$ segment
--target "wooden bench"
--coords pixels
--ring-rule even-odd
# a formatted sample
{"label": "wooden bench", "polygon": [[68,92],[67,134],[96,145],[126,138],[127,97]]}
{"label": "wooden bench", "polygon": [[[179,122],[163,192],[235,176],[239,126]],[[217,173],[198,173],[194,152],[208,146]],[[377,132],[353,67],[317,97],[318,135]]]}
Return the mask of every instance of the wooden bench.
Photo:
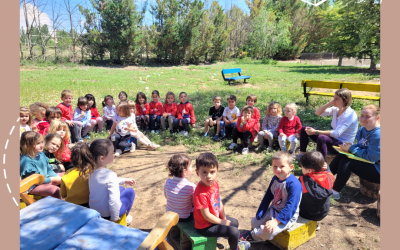
{"label": "wooden bench", "polygon": [[370,197],[368,198],[378,199],[379,195],[380,188],[380,184],[373,183],[363,179],[359,177],[360,187],[360,193],[365,196]]}
{"label": "wooden bench", "polygon": [[[217,237],[205,237],[199,234],[196,230],[194,226],[194,221],[189,222],[180,222],[176,225],[179,231],[179,243],[170,233],[169,239],[176,249],[181,250],[193,249],[194,250],[215,250],[217,246]],[[173,231],[171,228],[171,232]]]}
{"label": "wooden bench", "polygon": [[[329,93],[310,91],[314,88],[318,88],[333,89],[337,90],[342,88],[346,88],[350,90],[356,91],[360,91],[380,93],[380,84],[372,83],[357,83],[349,82],[327,81],[322,81],[304,80],[300,83],[304,91],[304,98],[305,96],[308,103],[308,96],[313,95],[328,96],[333,97],[335,93]],[[372,96],[352,95],[352,99],[363,99],[375,101],[378,101],[380,107],[380,96]],[[311,88],[307,91],[307,87]]]}
{"label": "wooden bench", "polygon": [[270,242],[276,246],[281,249],[290,250],[294,249],[299,246],[316,236],[315,232],[317,227],[317,222],[315,221],[308,220],[304,218],[299,216],[299,217],[295,225],[288,230],[283,231],[274,237]]}
{"label": "wooden bench", "polygon": [[[233,82],[242,79],[244,79],[244,83],[246,83],[246,79],[250,79],[252,77],[250,76],[242,76],[241,73],[241,68],[235,68],[233,69],[224,69],[222,70],[222,74],[224,81],[228,81],[228,83],[229,85],[231,81]],[[225,74],[235,74],[238,73],[238,76],[230,77],[225,77]]]}

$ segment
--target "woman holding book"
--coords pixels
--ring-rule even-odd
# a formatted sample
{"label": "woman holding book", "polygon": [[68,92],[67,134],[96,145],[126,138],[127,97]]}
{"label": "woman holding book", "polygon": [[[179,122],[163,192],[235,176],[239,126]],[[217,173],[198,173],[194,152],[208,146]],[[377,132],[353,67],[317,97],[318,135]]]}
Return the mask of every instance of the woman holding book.
{"label": "woman holding book", "polygon": [[332,146],[338,146],[344,142],[348,142],[353,143],[357,132],[358,124],[357,113],[351,108],[352,98],[351,92],[345,88],[336,91],[333,100],[317,109],[315,114],[322,117],[329,116],[333,116],[331,124],[333,130],[317,130],[311,127],[303,126],[300,132],[300,154],[296,157],[297,161],[306,151],[310,138],[317,143],[316,150],[322,153],[325,159],[328,151],[332,153],[337,153]]}
{"label": "woman holding book", "polygon": [[359,119],[361,127],[357,134],[357,144],[352,145],[352,143],[346,142],[340,145],[340,150],[355,156],[355,157],[350,158],[344,154],[337,155],[330,164],[330,169],[333,174],[337,174],[334,184],[332,197],[336,199],[340,199],[339,193],[345,185],[349,178],[352,172],[364,180],[374,183],[380,183],[380,107],[371,103],[363,108]]}

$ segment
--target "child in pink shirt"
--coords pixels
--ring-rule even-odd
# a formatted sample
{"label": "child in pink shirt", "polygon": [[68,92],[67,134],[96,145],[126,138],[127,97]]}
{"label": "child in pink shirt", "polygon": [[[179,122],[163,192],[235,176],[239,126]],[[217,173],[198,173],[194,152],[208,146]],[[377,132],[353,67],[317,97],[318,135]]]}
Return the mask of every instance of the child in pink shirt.
{"label": "child in pink shirt", "polygon": [[302,127],[299,117],[296,115],[297,111],[297,107],[295,103],[290,103],[285,106],[284,112],[285,116],[281,120],[278,127],[278,141],[282,151],[287,151],[286,146],[286,140],[290,141],[290,146],[289,153],[294,156],[295,150],[298,142],[297,137],[299,137],[299,132]]}

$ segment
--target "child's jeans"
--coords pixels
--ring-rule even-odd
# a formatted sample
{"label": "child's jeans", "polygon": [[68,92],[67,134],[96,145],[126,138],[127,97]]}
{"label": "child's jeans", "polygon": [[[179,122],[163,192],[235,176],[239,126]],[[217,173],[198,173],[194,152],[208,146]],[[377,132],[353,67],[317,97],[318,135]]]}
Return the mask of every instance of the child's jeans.
{"label": "child's jeans", "polygon": [[259,221],[255,216],[251,221],[251,225],[252,229],[251,234],[254,240],[258,241],[262,241],[271,240],[278,234],[281,232],[290,228],[295,224],[297,220],[299,215],[298,210],[286,225],[282,224],[284,223],[279,223],[277,227],[274,229],[273,233],[269,233],[268,231],[264,231],[264,227],[267,221],[275,219],[278,214],[279,214],[276,210],[271,207],[269,207],[263,218],[262,217]]}
{"label": "child's jeans", "polygon": [[166,118],[163,116],[161,116],[161,126],[164,131],[166,128],[166,126],[165,121],[168,120],[169,128],[171,130],[173,130],[173,125],[174,119],[175,117],[171,115],[170,115]]}
{"label": "child's jeans", "polygon": [[[129,143],[134,143],[137,149],[137,139],[136,138],[131,136],[128,142]],[[130,147],[126,147],[125,150],[125,151],[130,150]],[[132,144],[131,145],[132,147]]]}
{"label": "child's jeans", "polygon": [[226,219],[230,220],[231,222],[230,226],[228,226],[217,224],[213,224],[210,226],[203,229],[196,229],[198,233],[204,236],[209,237],[223,237],[228,238],[229,245],[231,250],[236,250],[238,245],[238,242],[240,237],[240,233],[238,228],[239,224],[238,222],[239,221],[234,218],[227,216],[226,215]]}
{"label": "child's jeans", "polygon": [[290,135],[288,138],[285,134],[284,136],[278,136],[278,140],[280,147],[282,151],[287,151],[286,145],[286,141],[287,139],[290,143],[290,150],[293,151],[295,150],[298,142],[297,137],[296,139],[295,135]]}
{"label": "child's jeans", "polygon": [[107,120],[105,121],[106,123],[106,130],[110,130],[113,124],[113,121],[111,120]]}
{"label": "child's jeans", "polygon": [[149,119],[150,119],[148,115],[144,115],[140,116],[136,116],[136,123],[138,127],[138,128],[142,128],[144,130],[148,130],[149,128]]}
{"label": "child's jeans", "polygon": [[[120,199],[122,204],[120,208],[119,215],[119,217],[123,216],[126,213],[128,216],[133,204],[135,196],[135,193],[133,189],[128,187],[128,188],[125,189],[123,186],[119,186],[120,194]],[[110,220],[110,217],[102,217],[105,219]]]}
{"label": "child's jeans", "polygon": [[91,122],[89,122],[86,124],[85,124],[83,132],[82,133],[82,129],[83,125],[82,122],[78,121],[74,121],[78,126],[80,131],[79,131],[78,135],[79,133],[79,139],[80,139],[82,134],[84,136],[93,129]]}
{"label": "child's jeans", "polygon": [[223,138],[226,134],[225,131],[225,127],[232,127],[234,130],[237,126],[237,122],[233,123],[225,124],[225,121],[220,121],[220,133]]}
{"label": "child's jeans", "polygon": [[103,119],[100,117],[95,118],[97,119],[91,119],[90,122],[92,124],[91,129],[89,132],[91,132],[95,126],[96,125],[98,125],[98,132],[101,133],[103,128]]}
{"label": "child's jeans", "polygon": [[110,139],[111,139],[112,142],[114,146],[114,151],[115,153],[116,149],[120,149],[123,152],[127,147],[131,147],[132,143],[129,142],[131,136],[130,135],[130,134],[123,136],[122,136],[118,133],[113,133]]}
{"label": "child's jeans", "polygon": [[[187,131],[188,133],[188,125],[190,122],[190,118],[185,118],[181,119],[175,118],[173,122],[174,124],[174,128],[179,129],[180,131],[184,130],[182,131]],[[180,126],[179,122],[182,121],[182,126]]]}
{"label": "child's jeans", "polygon": [[75,143],[75,142],[79,141],[79,140],[81,137],[81,130],[82,128],[78,126],[75,122],[74,120],[74,122],[75,124],[71,127],[72,126],[68,126],[70,130],[71,136],[71,143]]}
{"label": "child's jeans", "polygon": [[248,148],[250,143],[251,143],[251,139],[252,135],[250,131],[239,132],[237,128],[235,127],[233,130],[232,136],[233,138],[233,143],[237,144],[237,139],[240,138],[243,142],[243,144],[244,148]]}
{"label": "child's jeans", "polygon": [[155,115],[151,115],[150,118],[150,129],[153,130],[159,130],[160,128],[160,124],[161,116],[157,115],[156,119],[155,117],[154,119]]}

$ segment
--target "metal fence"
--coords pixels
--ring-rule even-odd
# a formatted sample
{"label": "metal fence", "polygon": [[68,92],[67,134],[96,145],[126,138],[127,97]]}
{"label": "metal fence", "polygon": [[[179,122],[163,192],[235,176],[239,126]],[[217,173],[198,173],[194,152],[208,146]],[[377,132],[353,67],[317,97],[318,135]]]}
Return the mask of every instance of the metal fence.
{"label": "metal fence", "polygon": [[[339,59],[339,57],[333,52],[326,52],[322,53],[301,53],[300,58],[300,63],[307,63],[317,65],[338,65]],[[342,66],[368,67],[370,66],[371,61],[369,58],[359,59],[361,60],[354,58],[343,58],[342,61]]]}

